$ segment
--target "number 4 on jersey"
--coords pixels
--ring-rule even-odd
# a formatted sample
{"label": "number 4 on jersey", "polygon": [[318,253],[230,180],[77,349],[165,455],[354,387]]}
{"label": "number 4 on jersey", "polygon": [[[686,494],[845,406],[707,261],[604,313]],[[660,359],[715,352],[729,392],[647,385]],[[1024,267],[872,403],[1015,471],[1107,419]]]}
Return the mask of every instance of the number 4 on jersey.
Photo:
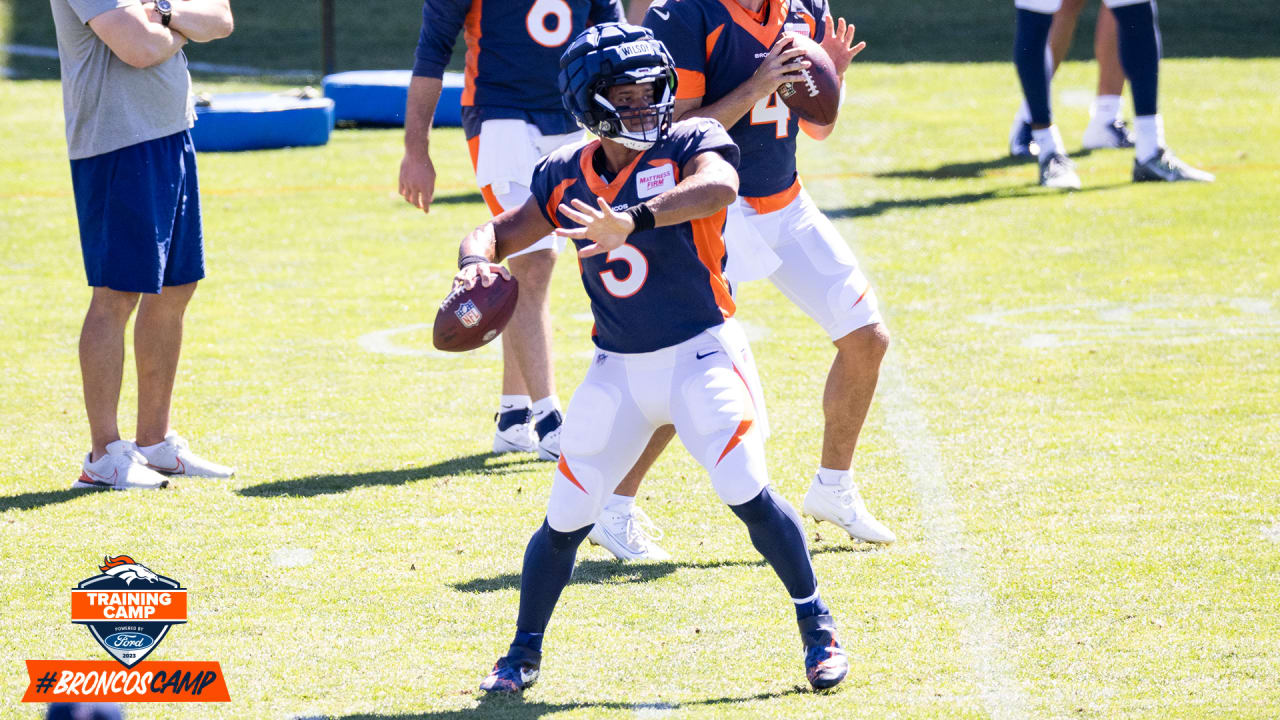
{"label": "number 4 on jersey", "polygon": [[752,108],[750,116],[751,125],[775,124],[775,134],[778,139],[786,138],[789,134],[790,109],[779,97],[776,91],[770,95],[760,99]]}

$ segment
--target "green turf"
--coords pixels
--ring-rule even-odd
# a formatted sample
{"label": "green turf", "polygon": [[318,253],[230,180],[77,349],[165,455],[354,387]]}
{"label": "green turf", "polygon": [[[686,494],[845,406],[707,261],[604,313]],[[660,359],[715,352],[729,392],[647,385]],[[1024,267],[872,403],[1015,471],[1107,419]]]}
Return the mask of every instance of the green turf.
{"label": "green turf", "polygon": [[[796,634],[785,594],[683,449],[667,453],[642,491],[642,504],[665,530],[672,563],[621,567],[590,547],[551,624],[543,680],[520,702],[479,702],[474,689],[513,631],[521,549],[543,514],[550,466],[525,458],[486,455],[499,361],[495,349],[449,358],[376,354],[359,345],[364,334],[429,322],[447,288],[459,236],[485,218],[458,130],[437,132],[438,202],[426,217],[395,195],[398,130],[338,131],[326,148],[201,156],[209,273],[190,308],[174,421],[200,451],[240,469],[232,482],[186,481],[155,495],[68,492],[86,443],[75,342],[86,301],[56,82],[0,82],[0,343],[5,349],[0,478],[0,717],[34,717],[37,708],[20,707],[25,659],[106,658],[85,630],[68,622],[68,591],[107,553],[127,553],[191,588],[191,623],[173,629],[154,658],[220,660],[234,701],[227,706],[138,706],[131,718],[1009,717],[1011,707],[1044,718],[1273,718],[1280,714],[1280,527],[1276,398],[1280,396],[1280,242],[1274,229],[1280,128],[1272,107],[1280,60],[1173,60],[1164,65],[1162,98],[1173,148],[1220,175],[1215,186],[1130,185],[1126,151],[1078,156],[1086,191],[1065,196],[1036,188],[1033,168],[1000,159],[1016,92],[1009,65],[856,65],[838,133],[825,144],[801,143],[805,184],[851,242],[875,284],[896,342],[857,456],[857,473],[869,502],[901,541],[873,550],[806,522],[823,591],[840,619],[853,670],[842,691],[817,697],[805,691]],[[820,448],[820,389],[831,352],[815,327],[766,283],[742,291],[741,318],[764,334],[754,343],[771,408],[770,472],[798,505]],[[553,284],[557,381],[565,401],[585,370],[589,320],[571,258],[565,258]],[[1072,148],[1084,127],[1092,68],[1071,62],[1059,80],[1059,120]],[[132,428],[133,371],[127,369],[121,426]],[[395,335],[399,347],[428,350],[426,330]]]}

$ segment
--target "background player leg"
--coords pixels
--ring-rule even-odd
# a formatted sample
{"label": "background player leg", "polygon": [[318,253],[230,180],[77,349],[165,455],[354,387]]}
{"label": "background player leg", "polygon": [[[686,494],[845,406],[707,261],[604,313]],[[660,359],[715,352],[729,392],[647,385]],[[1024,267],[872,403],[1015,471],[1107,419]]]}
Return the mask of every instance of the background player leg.
{"label": "background player leg", "polygon": [[588,537],[592,543],[604,547],[620,560],[647,560],[662,561],[669,560],[671,555],[655,543],[663,534],[640,508],[636,507],[635,500],[641,481],[675,435],[674,425],[664,425],[655,432],[640,457],[615,490],[602,511]]}
{"label": "background player leg", "polygon": [[1116,19],[1104,4],[1100,9],[1095,29],[1094,51],[1098,67],[1098,83],[1096,97],[1090,108],[1090,122],[1084,133],[1082,145],[1086,149],[1129,148],[1134,146],[1132,133],[1120,115],[1122,95],[1125,79],[1119,56]]}
{"label": "background player leg", "polygon": [[1136,154],[1133,172],[1133,181],[1193,181],[1210,182],[1215,179],[1213,175],[1190,166],[1177,159],[1166,147],[1162,117],[1158,113],[1158,81],[1161,46],[1154,0],[1143,0],[1135,3],[1108,2],[1117,21],[1120,61],[1129,80],[1135,108]]}
{"label": "background player leg", "polygon": [[139,305],[134,336],[134,347],[138,378],[138,408],[137,445],[142,446],[156,445],[163,442],[170,428],[170,411],[172,396],[181,349],[185,310],[196,288],[197,282],[184,285],[164,288],[160,294],[143,296]]}
{"label": "background player leg", "polygon": [[542,250],[509,258],[508,266],[519,283],[520,295],[512,317],[504,333],[503,352],[504,358],[503,395],[528,396],[534,399],[531,416],[533,427],[542,429],[536,437],[538,456],[545,460],[556,460],[559,455],[559,430],[561,418],[556,397],[551,359],[549,287],[556,260],[556,253],[552,250]]}
{"label": "background player leg", "polygon": [[95,287],[80,337],[79,350],[85,401],[92,441],[91,460],[96,461],[106,454],[106,446],[121,439],[118,428],[117,413],[123,373],[124,353],[124,334],[129,319],[139,300],[139,293],[122,292],[103,287]]}
{"label": "background player leg", "polygon": [[83,460],[81,477],[73,484],[73,488],[158,489],[169,484],[165,478],[147,469],[145,458],[138,453],[134,442],[120,439],[117,415],[123,373],[124,353],[124,335],[129,318],[139,301],[139,293],[117,291],[104,287],[94,287],[91,302],[83,325],[79,343],[79,351],[85,403],[91,434],[91,451]]}
{"label": "background player leg", "polygon": [[871,542],[892,543],[897,537],[869,512],[853,480],[851,471],[853,455],[877,385],[880,365],[891,341],[887,330],[880,322],[860,328],[836,341],[837,354],[828,375],[823,395],[824,431],[821,465],[804,502],[805,512],[817,519],[826,520],[843,528],[855,538]]}
{"label": "background player leg", "polygon": [[161,294],[144,294],[138,308],[134,337],[135,356],[138,376],[138,416],[137,439],[138,450],[147,460],[152,469],[163,473],[202,477],[227,478],[234,474],[235,469],[215,463],[193,453],[187,446],[186,442],[170,428],[170,408],[182,342],[185,312],[198,284],[194,283],[163,287]]}
{"label": "background player leg", "polygon": [[1014,61],[1031,118],[1033,138],[1038,147],[1039,182],[1042,186],[1060,189],[1079,189],[1080,183],[1070,159],[1066,156],[1060,133],[1052,123],[1050,87],[1052,68],[1046,65],[1046,48],[1054,13],[1058,10],[1060,3],[1049,0],[1021,0],[1017,3],[1014,54]]}

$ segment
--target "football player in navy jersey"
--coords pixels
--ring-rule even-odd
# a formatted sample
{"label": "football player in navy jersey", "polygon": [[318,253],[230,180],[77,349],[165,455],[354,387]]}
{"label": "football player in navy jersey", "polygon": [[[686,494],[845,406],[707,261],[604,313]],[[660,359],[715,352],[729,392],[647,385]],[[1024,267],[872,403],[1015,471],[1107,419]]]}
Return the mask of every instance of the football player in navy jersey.
{"label": "football player in navy jersey", "polygon": [[[1154,181],[1164,182],[1181,181],[1213,182],[1213,175],[1182,162],[1166,148],[1162,118],[1157,107],[1158,80],[1161,45],[1154,0],[1103,0],[1116,19],[1120,62],[1131,88],[1135,113],[1135,158],[1131,177],[1135,182]],[[1081,188],[1080,180],[1065,150],[1060,132],[1052,120],[1050,89],[1052,66],[1046,66],[1045,50],[1054,15],[1061,8],[1062,0],[1015,0],[1016,15],[1014,61],[1031,119],[1032,135],[1038,147],[1040,186],[1070,190]]]}
{"label": "football player in navy jersey", "polygon": [[768,483],[763,441],[766,427],[754,363],[743,333],[732,318],[734,305],[724,273],[725,251],[722,235],[727,209],[737,196],[739,151],[718,121],[703,118],[672,124],[676,72],[669,53],[646,28],[612,22],[590,28],[574,41],[562,58],[559,82],[566,108],[599,139],[559,149],[540,162],[533,175],[532,196],[519,209],[508,210],[462,240],[457,284],[492,283],[493,274],[506,272],[494,263],[552,231],[574,241],[595,324],[592,335],[597,351],[587,375],[568,406],[546,517],[525,548],[515,639],[480,687],[489,692],[519,692],[538,678],[543,635],[558,597],[571,576],[577,551],[614,487],[638,458],[656,429],[669,423],[709,475],[718,495],[746,525],[751,541],[779,576],[795,607],[803,644],[807,678],[816,689],[834,686],[847,674],[847,659],[835,636],[834,620],[820,596],[798,515]]}
{"label": "football player in navy jersey", "polygon": [[[851,475],[853,454],[878,381],[879,366],[890,342],[875,295],[847,244],[802,188],[796,165],[796,136],[801,129],[819,141],[829,136],[835,124],[818,125],[799,119],[778,96],[781,84],[803,80],[798,73],[806,62],[792,42],[794,33],[818,42],[832,59],[839,78],[866,44],[854,44],[854,28],[843,19],[834,22],[825,0],[658,0],[650,6],[644,22],[672,50],[680,78],[675,110],[676,118],[708,117],[720,120],[741,150],[739,199],[731,209],[725,237],[729,243],[729,277],[734,283],[765,277],[824,329],[837,349],[823,393],[824,432],[821,459],[802,506],[807,515],[836,524],[856,539],[887,544],[897,539],[867,508]],[[670,435],[659,433],[617,493],[634,495],[640,479]]]}
{"label": "football player in navy jersey", "polygon": [[[434,194],[435,172],[429,150],[431,122],[441,91],[441,79],[460,29],[467,45],[462,121],[478,184],[492,215],[519,206],[527,199],[533,166],[548,151],[583,139],[583,133],[562,106],[555,81],[559,58],[570,39],[590,24],[622,19],[621,0],[424,0],[422,24],[406,109],[405,150],[400,168],[399,191],[408,202],[428,212]],[[521,282],[521,293],[503,341],[504,366],[493,452],[536,451],[544,461],[558,458],[561,415],[555,391],[551,355],[548,287],[558,253],[565,243],[551,235],[508,259],[510,269]]]}

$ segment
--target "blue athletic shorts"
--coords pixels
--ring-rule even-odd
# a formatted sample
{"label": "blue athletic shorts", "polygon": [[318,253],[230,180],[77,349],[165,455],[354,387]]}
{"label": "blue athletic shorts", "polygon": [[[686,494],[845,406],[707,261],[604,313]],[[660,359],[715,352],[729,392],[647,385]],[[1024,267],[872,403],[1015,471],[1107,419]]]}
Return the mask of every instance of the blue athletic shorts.
{"label": "blue athletic shorts", "polygon": [[163,286],[178,286],[198,281],[205,276],[201,218],[194,148],[188,131],[140,143],[97,156],[71,161],[71,171],[88,285],[126,292],[160,293]]}

